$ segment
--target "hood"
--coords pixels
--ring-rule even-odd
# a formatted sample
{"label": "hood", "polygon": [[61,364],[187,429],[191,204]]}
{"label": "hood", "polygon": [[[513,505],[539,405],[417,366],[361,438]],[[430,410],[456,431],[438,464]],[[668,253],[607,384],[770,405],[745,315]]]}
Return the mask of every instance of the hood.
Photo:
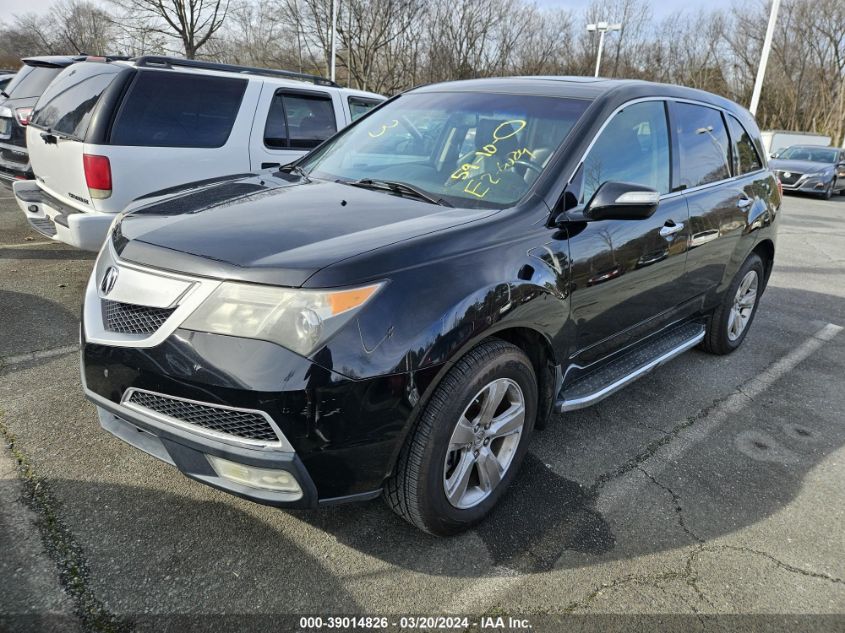
{"label": "hood", "polygon": [[834,166],[830,163],[801,160],[777,159],[770,159],[769,163],[769,167],[774,170],[785,171],[792,171],[803,174],[818,172],[824,170],[833,170]]}
{"label": "hood", "polygon": [[215,184],[159,201],[126,214],[113,232],[113,245],[121,258],[134,262],[184,273],[295,287],[303,285],[309,277],[324,267],[378,248],[476,220],[496,212],[488,210],[450,208],[328,181],[311,181],[276,174],[252,176]]}

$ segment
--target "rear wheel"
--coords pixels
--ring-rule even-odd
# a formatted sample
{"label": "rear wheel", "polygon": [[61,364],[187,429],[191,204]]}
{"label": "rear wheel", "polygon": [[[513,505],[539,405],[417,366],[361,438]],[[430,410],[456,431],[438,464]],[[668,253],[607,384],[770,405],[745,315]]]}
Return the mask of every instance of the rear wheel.
{"label": "rear wheel", "polygon": [[723,297],[722,302],[714,312],[708,326],[702,346],[708,352],[721,355],[731,353],[741,345],[754,318],[763,288],[764,268],[761,258],[753,253],[746,260]]}
{"label": "rear wheel", "polygon": [[489,513],[513,479],[525,454],[537,413],[537,382],[530,360],[519,348],[507,342],[491,339],[474,348],[451,369],[434,392],[400,458],[396,474],[385,488],[385,499],[395,512],[420,529],[436,535],[450,535],[466,529],[477,523]]}

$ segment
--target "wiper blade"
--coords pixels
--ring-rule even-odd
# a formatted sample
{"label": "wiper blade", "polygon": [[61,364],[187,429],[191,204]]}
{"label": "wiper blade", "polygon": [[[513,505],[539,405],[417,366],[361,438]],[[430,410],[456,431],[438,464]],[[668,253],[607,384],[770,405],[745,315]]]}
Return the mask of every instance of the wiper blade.
{"label": "wiper blade", "polygon": [[426,201],[430,203],[450,207],[454,206],[442,198],[437,198],[430,194],[407,183],[396,181],[391,181],[366,178],[355,181],[346,181],[345,184],[366,188],[386,190],[399,195],[412,197]]}
{"label": "wiper blade", "polygon": [[280,167],[278,171],[292,174],[307,178],[308,175],[302,167],[298,165],[291,164],[287,164]]}

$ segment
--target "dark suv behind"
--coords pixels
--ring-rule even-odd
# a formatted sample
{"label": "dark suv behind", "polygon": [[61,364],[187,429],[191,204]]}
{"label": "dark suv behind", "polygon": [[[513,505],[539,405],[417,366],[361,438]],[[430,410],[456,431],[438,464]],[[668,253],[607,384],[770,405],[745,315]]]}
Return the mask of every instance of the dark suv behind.
{"label": "dark suv behind", "polygon": [[695,345],[717,355],[735,351],[745,338],[772,269],[781,197],[752,116],[737,104],[705,92],[647,82],[540,77],[465,81],[421,87],[390,100],[282,171],[207,183],[132,211],[115,221],[86,288],[82,332],[82,378],[86,395],[97,405],[102,427],[199,481],[264,504],[306,507],[384,496],[394,510],[417,527],[439,535],[453,533],[482,520],[515,477],[535,427],[544,425],[551,415],[590,406]]}
{"label": "dark suv behind", "polygon": [[66,67],[76,62],[85,60],[86,56],[44,56],[21,59],[24,64],[2,93],[4,100],[0,101],[0,183],[10,186],[15,179],[31,179],[33,175],[29,162],[26,146],[26,127],[35,105],[41,95],[54,78]]}

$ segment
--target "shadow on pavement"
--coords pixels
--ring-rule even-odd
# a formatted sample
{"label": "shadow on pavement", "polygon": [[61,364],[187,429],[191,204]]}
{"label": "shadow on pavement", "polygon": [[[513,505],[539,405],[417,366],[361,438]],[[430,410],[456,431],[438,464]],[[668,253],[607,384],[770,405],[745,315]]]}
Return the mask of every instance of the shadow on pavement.
{"label": "shadow on pavement", "polygon": [[0,344],[0,356],[11,356],[37,350],[43,350],[77,343],[79,338],[79,313],[70,311],[57,302],[32,294],[0,290]]}
{"label": "shadow on pavement", "polygon": [[97,253],[73,249],[40,249],[18,248],[4,248],[0,247],[0,259],[29,260],[33,259],[42,260],[68,260],[79,261],[88,260],[92,261],[96,259]]}

